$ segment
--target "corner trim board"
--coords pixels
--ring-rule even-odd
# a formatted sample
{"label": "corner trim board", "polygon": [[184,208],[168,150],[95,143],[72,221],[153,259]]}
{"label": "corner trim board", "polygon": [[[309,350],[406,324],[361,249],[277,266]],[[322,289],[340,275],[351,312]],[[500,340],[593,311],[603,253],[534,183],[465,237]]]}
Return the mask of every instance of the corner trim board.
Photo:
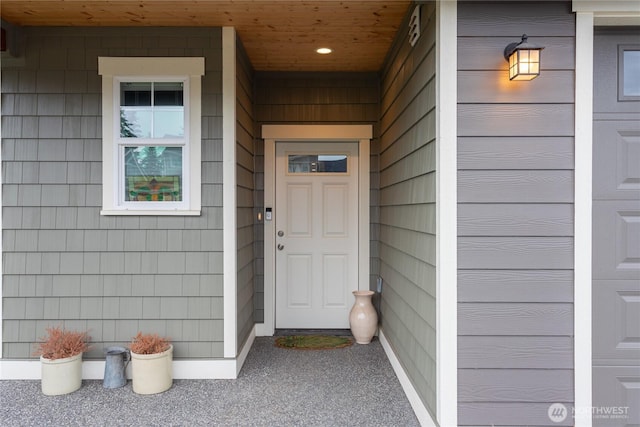
{"label": "corner trim board", "polygon": [[[574,223],[574,404],[576,408],[590,408],[592,404],[592,241],[592,156],[593,96],[593,62],[594,14],[590,12],[576,12],[576,62],[575,85],[575,118]],[[576,412],[575,426],[591,427],[592,423],[591,411],[580,410]]]}
{"label": "corner trim board", "polygon": [[235,81],[236,75],[235,68],[236,50],[235,29],[231,27],[222,27],[223,46],[222,59],[223,64],[222,77],[223,98],[222,103],[223,115],[222,119],[223,135],[223,269],[224,277],[223,281],[224,341],[224,358],[235,358],[237,353],[237,272],[236,213],[237,209],[236,192],[236,144],[235,131],[236,121],[235,106],[236,100]]}
{"label": "corner trim board", "polygon": [[457,214],[457,75],[457,1],[441,1],[436,3],[436,104],[438,108],[436,116],[436,293],[437,364],[436,369],[436,417],[439,424],[445,426],[458,424],[458,367],[457,287],[457,232],[458,219]]}

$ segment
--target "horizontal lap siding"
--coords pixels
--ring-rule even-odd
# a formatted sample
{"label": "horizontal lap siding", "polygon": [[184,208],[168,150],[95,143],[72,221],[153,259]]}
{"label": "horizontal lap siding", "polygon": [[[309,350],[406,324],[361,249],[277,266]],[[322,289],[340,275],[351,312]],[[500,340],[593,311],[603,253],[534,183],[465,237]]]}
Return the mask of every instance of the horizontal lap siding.
{"label": "horizontal lap siding", "polygon": [[[220,29],[25,28],[24,66],[2,68],[3,165],[3,193],[16,195],[3,200],[3,356],[7,358],[31,358],[33,342],[42,335],[47,326],[61,324],[70,329],[88,329],[94,343],[88,358],[102,358],[104,346],[125,344],[139,331],[154,332],[172,337],[176,358],[223,357],[221,81],[221,33]],[[97,69],[97,56],[205,56],[205,74],[202,79],[202,215],[197,217],[101,216],[102,190],[101,78]]]}
{"label": "horizontal lap siding", "polygon": [[436,238],[435,205],[436,201],[435,82],[435,9],[433,4],[422,4],[421,9],[422,35],[413,48],[408,43],[406,34],[402,30],[391,51],[382,75],[380,162],[380,274],[383,280],[381,321],[385,334],[425,405],[435,418],[437,397],[436,378],[436,298],[435,283],[436,261],[435,246]]}
{"label": "horizontal lap siding", "polygon": [[[374,138],[371,142],[370,173],[370,218],[372,225],[370,229],[371,283],[374,283],[379,271],[377,258],[378,250],[377,242],[379,210],[378,205],[379,196],[378,183],[378,130],[376,124],[379,118],[379,76],[375,73],[340,73],[290,72],[255,72],[255,116],[258,126],[265,124],[372,124],[374,131]],[[255,305],[255,318],[259,323],[264,317],[264,257],[263,226],[259,223],[256,228],[255,249],[256,258]],[[255,198],[256,209],[264,209],[264,143],[260,138],[255,139],[256,178]],[[259,129],[255,134],[260,135]]]}
{"label": "horizontal lap siding", "polygon": [[[573,401],[573,250],[574,54],[574,19],[569,2],[460,2],[458,10],[458,378],[459,424],[464,425],[552,425],[546,411],[551,403],[561,402],[570,407]],[[543,45],[541,75],[531,82],[510,82],[502,52],[507,44],[517,40],[522,33],[528,34],[531,42]]]}
{"label": "horizontal lap siding", "polygon": [[254,250],[255,246],[254,213],[255,170],[254,165],[254,136],[253,99],[253,70],[245,51],[240,40],[237,40],[236,59],[236,154],[237,194],[237,316],[238,350],[244,344],[254,325],[254,285],[255,279]]}

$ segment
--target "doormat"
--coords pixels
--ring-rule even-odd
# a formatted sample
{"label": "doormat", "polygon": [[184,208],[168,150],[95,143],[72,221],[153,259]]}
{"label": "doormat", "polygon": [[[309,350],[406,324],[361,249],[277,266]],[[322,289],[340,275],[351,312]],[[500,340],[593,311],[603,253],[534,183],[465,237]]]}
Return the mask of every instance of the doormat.
{"label": "doormat", "polygon": [[342,348],[350,346],[353,344],[353,340],[349,337],[341,336],[319,335],[295,335],[291,336],[286,336],[278,337],[275,341],[275,346],[281,348],[301,350],[311,350],[334,349]]}

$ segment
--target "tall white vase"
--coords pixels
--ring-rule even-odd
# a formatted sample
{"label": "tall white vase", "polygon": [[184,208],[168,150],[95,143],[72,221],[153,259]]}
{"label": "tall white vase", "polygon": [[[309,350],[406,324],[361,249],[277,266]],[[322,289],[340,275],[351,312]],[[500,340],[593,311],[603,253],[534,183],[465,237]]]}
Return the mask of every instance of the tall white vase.
{"label": "tall white vase", "polygon": [[377,328],[378,319],[376,310],[372,304],[371,299],[374,294],[374,291],[352,291],[356,299],[354,305],[351,310],[349,318],[351,331],[355,339],[358,344],[367,344],[371,342]]}

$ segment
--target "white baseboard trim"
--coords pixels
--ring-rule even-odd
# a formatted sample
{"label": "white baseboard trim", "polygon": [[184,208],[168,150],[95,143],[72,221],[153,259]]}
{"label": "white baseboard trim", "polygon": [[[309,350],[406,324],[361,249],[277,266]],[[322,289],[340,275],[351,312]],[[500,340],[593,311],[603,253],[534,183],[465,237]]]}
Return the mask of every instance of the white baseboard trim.
{"label": "white baseboard trim", "polygon": [[0,360],[0,380],[37,380],[41,379],[41,365],[39,360]]}
{"label": "white baseboard trim", "polygon": [[256,336],[261,337],[267,336],[271,336],[274,334],[269,334],[266,327],[264,323],[257,323],[259,324],[255,324],[255,330]]}
{"label": "white baseboard trim", "polygon": [[257,327],[256,323],[251,331],[239,353],[236,358],[236,374],[234,378],[237,378],[245,362],[249,352],[255,340],[257,333],[256,334]]}
{"label": "white baseboard trim", "polygon": [[395,372],[421,426],[426,427],[434,427],[438,426],[427,409],[403,368],[392,347],[386,337],[381,327],[379,330],[379,338],[383,348]]}
{"label": "white baseboard trim", "polygon": [[[256,328],[255,325],[237,357],[233,359],[174,360],[172,366],[174,379],[236,379],[246,360],[249,351],[256,337]],[[41,365],[39,360],[0,360],[0,380],[41,380]],[[89,360],[82,363],[82,378],[88,380],[100,380],[104,378],[105,360]],[[127,366],[127,377],[131,378],[130,366]]]}

